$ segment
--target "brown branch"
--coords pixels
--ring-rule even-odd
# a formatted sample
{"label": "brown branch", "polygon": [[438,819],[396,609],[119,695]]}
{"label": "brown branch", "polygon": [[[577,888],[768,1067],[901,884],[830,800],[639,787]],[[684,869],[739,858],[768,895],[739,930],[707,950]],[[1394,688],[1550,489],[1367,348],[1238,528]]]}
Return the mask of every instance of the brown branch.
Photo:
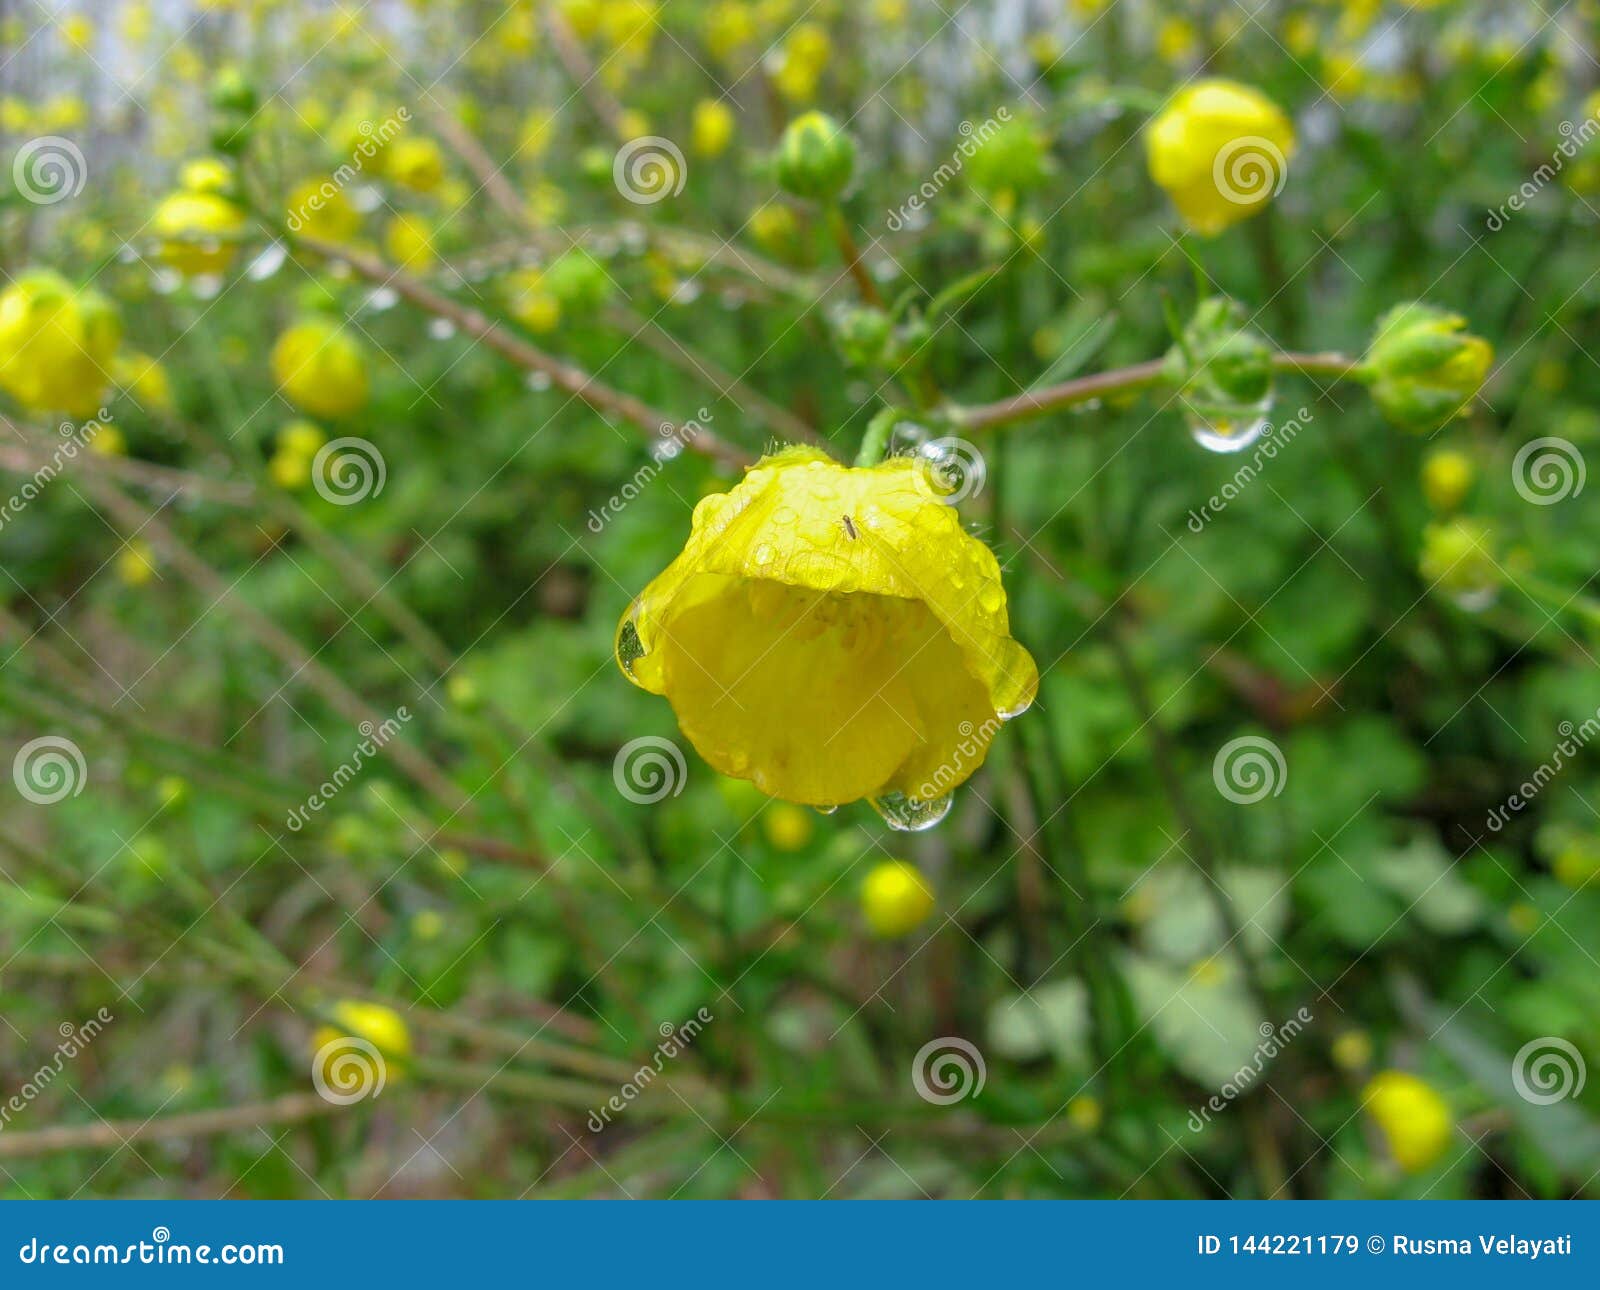
{"label": "brown branch", "polygon": [[447,320],[525,370],[544,374],[554,384],[601,413],[625,419],[653,436],[675,438],[689,449],[730,466],[741,467],[753,462],[750,454],[698,424],[680,423],[635,397],[607,386],[577,367],[544,352],[479,311],[465,305],[363,252],[296,234],[288,235],[293,244],[322,258],[342,263],[367,280],[386,286],[417,307]]}
{"label": "brown branch", "polygon": [[73,1150],[107,1150],[155,1139],[201,1137],[256,1129],[268,1125],[291,1124],[348,1109],[326,1101],[315,1093],[293,1093],[268,1101],[144,1120],[100,1121],[92,1124],[55,1126],[33,1131],[0,1133],[0,1158],[34,1156]]}

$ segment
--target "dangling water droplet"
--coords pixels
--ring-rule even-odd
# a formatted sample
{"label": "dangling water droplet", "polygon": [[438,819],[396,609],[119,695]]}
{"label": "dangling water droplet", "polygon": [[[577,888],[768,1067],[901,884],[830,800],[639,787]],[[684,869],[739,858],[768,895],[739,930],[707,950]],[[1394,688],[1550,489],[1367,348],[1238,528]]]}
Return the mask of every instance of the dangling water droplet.
{"label": "dangling water droplet", "polygon": [[894,791],[877,798],[869,798],[869,803],[891,830],[906,832],[921,832],[933,828],[945,818],[953,804],[953,795],[947,794],[924,800],[918,800]]}
{"label": "dangling water droplet", "polygon": [[393,307],[397,303],[399,298],[398,293],[391,287],[379,287],[368,293],[364,302],[366,307],[376,312],[381,312]]}
{"label": "dangling water droplet", "polygon": [[275,240],[270,242],[250,261],[245,270],[246,276],[255,281],[263,281],[275,275],[287,259],[287,247],[281,242]]}
{"label": "dangling water droplet", "polygon": [[1270,396],[1255,404],[1239,404],[1222,407],[1187,405],[1184,416],[1191,434],[1197,444],[1209,451],[1224,454],[1240,452],[1252,446],[1269,426],[1268,415],[1273,404]]}
{"label": "dangling water droplet", "polygon": [[823,816],[830,816],[836,813],[838,809],[837,804],[824,804],[820,805],[816,805],[813,809]]}
{"label": "dangling water droplet", "polygon": [[456,333],[457,329],[456,324],[450,319],[436,316],[429,320],[427,329],[430,337],[436,340],[443,341],[451,339]]}
{"label": "dangling water droplet", "polygon": [[548,390],[551,384],[551,378],[544,372],[532,372],[526,377],[525,384],[528,389],[537,392],[542,392]]}
{"label": "dangling water droplet", "polygon": [[1008,722],[1026,713],[1032,705],[1032,699],[1028,698],[1014,705],[997,710],[996,717],[1003,722]]}
{"label": "dangling water droplet", "polygon": [[1453,593],[1449,597],[1455,605],[1465,613],[1479,613],[1490,607],[1497,600],[1498,588],[1492,585]]}
{"label": "dangling water droplet", "polygon": [[647,653],[636,629],[632,611],[629,617],[625,619],[619,630],[615,647],[615,653],[620,667],[630,677],[634,676],[634,664]]}
{"label": "dangling water droplet", "polygon": [[892,429],[889,442],[889,455],[894,456],[912,454],[921,448],[928,440],[928,431],[922,426],[910,420],[898,420]]}

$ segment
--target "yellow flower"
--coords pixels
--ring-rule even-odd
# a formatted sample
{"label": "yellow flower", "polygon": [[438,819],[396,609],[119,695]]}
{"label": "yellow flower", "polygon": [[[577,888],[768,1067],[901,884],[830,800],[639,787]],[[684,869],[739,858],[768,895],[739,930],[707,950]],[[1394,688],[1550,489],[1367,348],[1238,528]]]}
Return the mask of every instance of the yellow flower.
{"label": "yellow flower", "polygon": [[299,186],[290,194],[286,214],[286,221],[291,232],[304,234],[316,239],[333,243],[346,242],[354,238],[360,228],[361,217],[342,189],[338,189],[329,181],[310,181]]}
{"label": "yellow flower", "polygon": [[160,242],[159,256],[163,262],[186,275],[219,274],[227,269],[236,252],[238,239],[246,226],[246,216],[237,206],[215,193],[184,190],[172,193],[161,202],[152,216],[151,225]]}
{"label": "yellow flower", "polygon": [[768,842],[777,850],[784,852],[794,852],[804,849],[811,841],[815,828],[813,816],[804,808],[785,802],[775,802],[767,808],[762,817],[762,827]]}
{"label": "yellow flower", "polygon": [[1436,1089],[1416,1076],[1399,1070],[1385,1070],[1374,1076],[1363,1091],[1363,1104],[1382,1132],[1393,1158],[1408,1173],[1425,1169],[1437,1160],[1449,1145],[1453,1132],[1453,1120],[1448,1106]]}
{"label": "yellow flower", "polygon": [[1221,79],[1201,80],[1177,92],[1147,128],[1145,139],[1148,165],[1153,181],[1166,190],[1186,222],[1199,234],[1212,236],[1261,210],[1282,188],[1295,141],[1290,120],[1271,100],[1249,86]]}
{"label": "yellow flower", "polygon": [[100,406],[120,339],[120,324],[110,304],[95,291],[76,291],[67,281],[49,270],[23,272],[0,296],[0,387],[31,411],[62,411],[77,417],[91,417]]}
{"label": "yellow flower", "polygon": [[301,454],[280,449],[268,460],[267,469],[269,477],[276,486],[287,491],[297,491],[310,482],[311,472],[311,458]]}
{"label": "yellow flower", "polygon": [[233,185],[233,172],[227,164],[213,158],[198,158],[185,163],[180,172],[179,187],[192,193],[224,193]]}
{"label": "yellow flower", "polygon": [[308,412],[324,417],[338,417],[354,413],[364,405],[369,394],[365,351],[358,341],[331,320],[313,318],[293,325],[279,336],[271,355],[272,370],[279,387],[290,400]]}
{"label": "yellow flower", "polygon": [[1195,54],[1199,44],[1199,35],[1190,21],[1180,16],[1171,16],[1161,23],[1157,30],[1156,41],[1158,57],[1165,62],[1174,64],[1184,62]]}
{"label": "yellow flower", "polygon": [[539,160],[554,137],[557,115],[548,109],[539,109],[530,113],[523,123],[519,141],[519,152],[529,161]]}
{"label": "yellow flower", "polygon": [[1475,475],[1475,471],[1471,458],[1457,449],[1437,449],[1425,456],[1422,467],[1422,486],[1425,498],[1433,509],[1440,512],[1448,512],[1458,507],[1471,487]]}
{"label": "yellow flower", "polygon": [[395,183],[420,193],[430,193],[436,190],[444,179],[445,167],[444,158],[438,144],[431,138],[424,136],[398,138],[389,148],[385,171],[386,176]]}
{"label": "yellow flower", "polygon": [[392,1078],[397,1075],[412,1052],[411,1038],[405,1021],[397,1012],[385,1006],[356,1000],[341,1000],[328,1010],[331,1022],[318,1027],[312,1038],[312,1049],[317,1053],[333,1044],[336,1050],[327,1054],[329,1061],[336,1060],[339,1041],[354,1037],[372,1044],[387,1061],[387,1075]]}
{"label": "yellow flower", "polygon": [[698,102],[693,109],[691,125],[691,140],[694,151],[703,157],[714,158],[722,154],[731,142],[736,130],[736,115],[725,101],[707,98]]}
{"label": "yellow flower", "polygon": [[874,866],[863,881],[860,894],[862,913],[869,927],[876,936],[887,939],[905,935],[922,924],[933,911],[935,904],[934,892],[915,866],[902,861],[887,861]]}
{"label": "yellow flower", "polygon": [[95,36],[95,28],[93,22],[83,15],[71,15],[61,22],[59,29],[64,40],[77,50],[87,51]]}
{"label": "yellow flower", "polygon": [[1493,362],[1493,349],[1488,341],[1466,331],[1466,318],[1419,301],[1395,305],[1380,319],[1364,364],[1374,401],[1389,420],[1404,429],[1424,433],[1435,430],[1465,410],[1479,392]]}
{"label": "yellow flower", "polygon": [[127,456],[127,439],[116,426],[100,424],[89,442],[90,450],[103,456],[114,457]]}
{"label": "yellow flower", "polygon": [[277,432],[276,442],[278,451],[310,458],[326,443],[326,437],[320,428],[313,423],[303,419],[296,419],[285,423]]}
{"label": "yellow flower", "polygon": [[401,213],[392,218],[385,231],[385,246],[390,259],[399,266],[414,272],[427,271],[438,259],[432,243],[433,231],[428,221],[415,214]]}
{"label": "yellow flower", "polygon": [[1371,1037],[1365,1030],[1350,1029],[1342,1032],[1335,1038],[1330,1048],[1333,1059],[1340,1068],[1349,1071],[1358,1071],[1367,1068],[1372,1061],[1374,1046]]}
{"label": "yellow flower", "polygon": [[1103,1119],[1103,1109],[1098,1099],[1089,1094],[1080,1094],[1073,1097],[1066,1106],[1066,1114],[1069,1121],[1077,1128],[1087,1133],[1092,1133],[1100,1127]]}
{"label": "yellow flower", "polygon": [[618,661],[633,683],[669,699],[683,731],[703,758],[722,773],[750,780],[771,796],[824,807],[870,797],[891,818],[922,803],[940,802],[979,767],[1001,721],[1026,709],[1037,689],[1037,668],[1027,651],[1011,638],[999,568],[989,549],[965,531],[954,507],[945,504],[923,463],[900,457],[870,468],[847,468],[808,448],[791,448],[758,462],[732,491],[700,500],[684,552],[637,598],[618,627]]}
{"label": "yellow flower", "polygon": [[783,202],[768,202],[757,208],[750,216],[749,227],[755,241],[771,254],[786,256],[793,252],[800,230],[794,210]]}
{"label": "yellow flower", "polygon": [[116,558],[115,567],[118,576],[125,585],[135,588],[146,586],[154,575],[156,567],[153,552],[147,543],[139,539],[132,539],[122,550]]}
{"label": "yellow flower", "polygon": [[115,382],[130,394],[136,402],[146,408],[164,412],[170,411],[174,405],[170,381],[165,368],[154,358],[144,353],[130,351],[114,357],[111,371]]}

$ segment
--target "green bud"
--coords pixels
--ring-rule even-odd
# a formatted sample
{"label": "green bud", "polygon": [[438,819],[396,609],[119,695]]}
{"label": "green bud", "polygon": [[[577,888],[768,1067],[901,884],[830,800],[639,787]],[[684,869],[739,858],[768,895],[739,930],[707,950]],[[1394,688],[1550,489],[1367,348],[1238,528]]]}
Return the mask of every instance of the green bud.
{"label": "green bud", "polygon": [[1494,598],[1503,579],[1495,554],[1493,531],[1481,521],[1464,517],[1427,525],[1423,531],[1419,571],[1429,585],[1452,597],[1462,609],[1475,610],[1485,608]]}
{"label": "green bud", "polygon": [[1212,297],[1201,301],[1177,342],[1164,357],[1165,377],[1175,386],[1198,439],[1219,450],[1233,450],[1234,443],[1243,448],[1259,433],[1273,396],[1272,352],[1265,338],[1247,327],[1244,307],[1226,297]]}
{"label": "green bud", "polygon": [[584,149],[579,156],[579,167],[586,179],[597,184],[612,183],[613,153],[602,147],[597,145]]}
{"label": "green bud", "polygon": [[893,334],[893,324],[887,313],[880,309],[868,307],[846,307],[835,318],[835,332],[839,346],[847,361],[857,366],[870,367],[882,362]]}
{"label": "green bud", "polygon": [[255,87],[238,67],[229,65],[219,71],[212,83],[210,95],[212,105],[220,111],[248,116],[255,112],[258,102]]}
{"label": "green bud", "polygon": [[446,686],[446,692],[449,699],[459,710],[466,712],[476,712],[482,705],[482,698],[476,682],[469,676],[457,672],[448,679]]}
{"label": "green bud", "polygon": [[991,129],[993,122],[986,122],[978,144],[963,142],[962,151],[971,150],[966,164],[969,182],[979,192],[992,195],[1005,191],[1025,193],[1039,186],[1049,174],[1048,138],[1031,120],[1016,117]]}
{"label": "green bud", "polygon": [[1432,432],[1459,414],[1479,392],[1494,357],[1489,342],[1465,331],[1465,318],[1417,301],[1396,306],[1380,320],[1363,366],[1375,401],[1386,418],[1399,427],[1419,433]]}
{"label": "green bud", "polygon": [[543,270],[540,280],[542,287],[558,300],[562,307],[579,313],[595,311],[605,304],[611,293],[613,284],[604,266],[592,254],[582,247],[574,247],[561,254]]}
{"label": "green bud", "polygon": [[855,144],[846,131],[833,118],[813,110],[797,118],[788,125],[782,137],[775,158],[776,179],[780,187],[795,196],[821,202],[837,199],[851,181],[855,160]]}

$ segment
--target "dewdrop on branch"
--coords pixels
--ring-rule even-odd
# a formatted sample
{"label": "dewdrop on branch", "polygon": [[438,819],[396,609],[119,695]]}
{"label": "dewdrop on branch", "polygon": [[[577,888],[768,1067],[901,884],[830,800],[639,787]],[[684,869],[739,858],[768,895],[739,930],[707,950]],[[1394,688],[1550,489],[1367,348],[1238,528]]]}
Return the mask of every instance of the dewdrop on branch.
{"label": "dewdrop on branch", "polygon": [[810,448],[792,448],[761,460],[732,491],[701,500],[683,553],[631,604],[616,633],[617,663],[634,684],[667,698],[687,739],[722,774],[750,781],[768,795],[825,810],[868,799],[892,829],[914,831],[936,825],[949,809],[951,792],[979,769],[1001,724],[1027,710],[1037,690],[1037,671],[1029,653],[1012,638],[998,565],[989,549],[963,529],[955,507],[928,485],[926,464],[904,457],[865,467],[844,467]]}
{"label": "dewdrop on branch", "polygon": [[1219,296],[1202,301],[1165,359],[1165,376],[1174,386],[1191,435],[1200,446],[1216,453],[1240,452],[1255,443],[1267,427],[1273,392],[1271,351],[1265,339],[1245,325],[1245,310],[1236,302]]}

